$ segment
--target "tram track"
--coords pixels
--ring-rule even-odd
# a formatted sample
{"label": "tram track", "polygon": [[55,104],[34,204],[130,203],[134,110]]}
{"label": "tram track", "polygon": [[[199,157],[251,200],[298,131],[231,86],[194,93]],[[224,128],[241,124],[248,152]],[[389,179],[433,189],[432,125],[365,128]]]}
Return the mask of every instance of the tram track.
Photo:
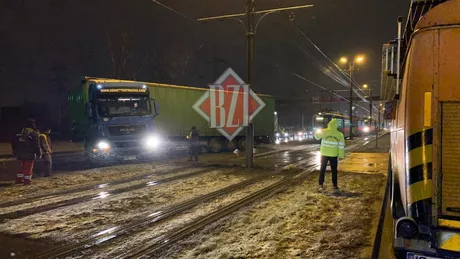
{"label": "tram track", "polygon": [[184,227],[181,227],[160,236],[151,244],[141,248],[136,248],[123,254],[118,258],[140,258],[146,256],[151,256],[163,249],[180,240],[194,233],[208,225],[217,221],[218,220],[235,212],[242,208],[262,199],[268,198],[278,191],[279,191],[289,185],[290,186],[301,181],[303,179],[310,173],[315,170],[315,166],[310,166],[308,169],[299,174],[292,176],[287,176],[281,180],[241,199],[226,206],[206,216],[201,217]]}
{"label": "tram track", "polygon": [[281,176],[280,173],[292,166],[299,166],[313,160],[313,158],[309,159],[290,163],[290,164],[281,169],[265,175],[260,175],[218,190],[183,202],[179,204],[160,210],[151,212],[143,218],[123,225],[109,227],[106,229],[93,234],[89,237],[77,243],[61,246],[57,249],[51,250],[37,256],[37,258],[58,258],[63,256],[67,256],[73,253],[79,252],[121,237],[127,235],[136,233],[147,228],[151,228],[165,220],[170,219],[183,213],[192,208],[220,197],[231,194],[248,186],[253,185],[274,176]]}
{"label": "tram track", "polygon": [[[291,167],[309,164],[302,173],[284,176],[281,180],[224,207],[212,213],[193,221],[184,228],[177,229],[160,236],[154,243],[134,252],[128,252],[122,255],[122,258],[137,258],[141,256],[154,254],[172,243],[185,237],[199,230],[206,225],[234,212],[241,208],[261,199],[269,197],[275,193],[288,186],[298,182],[317,168],[317,160],[314,154],[310,154],[301,161],[293,161],[283,166],[283,169],[279,169],[269,174],[252,178],[241,182],[195,198],[161,210],[153,211],[141,219],[124,224],[110,227],[91,235],[77,243],[61,246],[55,249],[47,251],[35,258],[59,258],[63,256],[68,256],[85,250],[109,242],[124,236],[128,236],[153,227],[158,224],[164,221],[180,215],[190,209],[225,195],[227,195],[261,181],[275,175],[281,176],[279,172]],[[347,153],[359,147],[367,144],[370,140],[363,144],[359,143],[351,145],[347,148]],[[292,150],[292,153],[302,151],[307,152],[310,150]]]}
{"label": "tram track", "polygon": [[[306,163],[310,162],[304,170],[300,173],[286,176],[281,180],[262,189],[224,207],[212,213],[197,219],[183,227],[179,227],[158,237],[151,243],[141,248],[137,247],[127,252],[116,258],[141,258],[150,257],[178,241],[197,232],[210,224],[216,222],[216,221],[234,213],[240,209],[263,199],[265,199],[284,189],[288,188],[295,184],[298,184],[317,168],[318,162],[311,158],[306,161],[300,161]],[[346,151],[350,152],[360,147],[367,145],[370,141],[366,141],[363,143],[357,143],[347,148]]]}
{"label": "tram track", "polygon": [[[147,229],[152,228],[163,221],[177,216],[198,205],[232,193],[236,191],[259,182],[264,179],[271,176],[280,175],[279,173],[290,167],[299,166],[308,163],[307,167],[302,173],[284,176],[283,179],[244,198],[228,205],[217,211],[194,221],[185,228],[170,232],[163,235],[152,245],[139,250],[135,253],[126,253],[121,257],[134,258],[155,253],[165,247],[165,242],[169,244],[182,238],[200,229],[206,225],[260,199],[267,197],[283,188],[301,180],[317,168],[317,158],[310,154],[309,157],[302,160],[289,163],[282,168],[275,171],[267,175],[255,177],[244,181],[175,205],[158,211],[154,211],[143,218],[134,222],[123,225],[114,226],[94,234],[80,242],[63,246],[40,255],[36,258],[57,258],[70,255],[105,243],[127,235],[131,235]],[[353,145],[348,148],[348,152],[360,146],[361,145]],[[296,153],[301,150],[295,150]]]}
{"label": "tram track", "polygon": [[66,189],[61,191],[53,192],[37,195],[2,203],[0,203],[0,208],[5,208],[38,201],[42,201],[64,195],[73,194],[79,192],[89,191],[94,190],[103,190],[117,185],[150,178],[156,176],[161,176],[176,173],[182,170],[192,169],[194,167],[188,166],[181,167],[170,169],[159,169],[159,172],[151,172],[143,173],[127,178],[122,178],[117,180],[109,181],[101,181],[97,183],[74,188]]}
{"label": "tram track", "polygon": [[[149,181],[145,183],[136,184],[131,186],[124,187],[107,191],[107,189],[132,182],[143,180],[148,180],[149,178],[177,173],[184,170],[196,169],[196,165],[190,166],[185,166],[172,169],[160,169],[159,172],[153,172],[139,174],[129,178],[125,178],[112,181],[103,181],[98,183],[70,189],[56,192],[42,194],[29,197],[0,204],[0,208],[6,208],[39,202],[44,202],[66,195],[71,195],[79,192],[94,191],[100,191],[99,193],[86,195],[74,198],[65,199],[33,207],[2,214],[0,214],[0,223],[3,223],[8,220],[21,218],[27,216],[77,204],[103,198],[152,186],[167,183],[172,181],[184,179],[208,172],[218,168],[226,167],[230,168],[234,168],[234,166],[212,163],[204,166],[200,165],[204,169],[193,172],[156,181]],[[298,152],[303,150],[297,150],[297,149],[290,152]],[[264,152],[259,155],[266,155]]]}
{"label": "tram track", "polygon": [[[83,196],[60,201],[44,205],[16,211],[0,215],[0,223],[3,223],[7,220],[15,219],[35,214],[44,212],[77,204],[94,200],[101,199],[124,193],[151,187],[156,186],[178,180],[186,179],[216,170],[216,168],[211,167],[202,169],[188,173],[175,176],[155,181],[150,181],[137,184],[121,188],[103,192]],[[177,172],[184,169],[177,169]]]}

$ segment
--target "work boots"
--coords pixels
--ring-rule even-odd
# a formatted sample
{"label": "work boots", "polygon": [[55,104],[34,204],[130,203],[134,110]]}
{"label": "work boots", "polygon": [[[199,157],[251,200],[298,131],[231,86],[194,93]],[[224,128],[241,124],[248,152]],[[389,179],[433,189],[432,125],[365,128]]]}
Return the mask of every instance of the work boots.
{"label": "work boots", "polygon": [[24,178],[24,185],[30,185],[31,184],[31,180],[32,176],[30,175],[25,175]]}
{"label": "work boots", "polygon": [[24,180],[23,175],[20,175],[18,174],[15,181],[15,184],[23,184],[24,182]]}

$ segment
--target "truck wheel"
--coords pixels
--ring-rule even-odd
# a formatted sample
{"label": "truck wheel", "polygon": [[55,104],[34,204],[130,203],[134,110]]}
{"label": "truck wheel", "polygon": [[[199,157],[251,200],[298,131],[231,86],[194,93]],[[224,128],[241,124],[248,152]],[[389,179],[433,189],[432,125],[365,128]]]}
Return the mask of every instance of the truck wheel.
{"label": "truck wheel", "polygon": [[209,141],[208,146],[209,150],[213,153],[218,153],[222,151],[224,146],[222,140],[221,140],[218,138],[213,138]]}
{"label": "truck wheel", "polygon": [[89,165],[91,167],[96,167],[100,166],[100,162],[89,152],[85,152],[85,160],[88,166]]}
{"label": "truck wheel", "polygon": [[244,151],[246,148],[246,138],[244,137],[240,139],[239,138],[238,145],[239,149]]}
{"label": "truck wheel", "polygon": [[390,194],[391,201],[390,199],[391,205],[391,212],[394,219],[396,220],[400,218],[405,216],[404,206],[403,205],[400,190],[398,177],[392,170],[391,160],[391,156],[390,155],[388,169],[388,173],[390,177],[390,186],[391,190]]}
{"label": "truck wheel", "polygon": [[238,145],[239,144],[235,141],[234,140],[230,141],[227,140],[226,142],[226,146],[228,150],[232,152],[236,149],[237,149]]}

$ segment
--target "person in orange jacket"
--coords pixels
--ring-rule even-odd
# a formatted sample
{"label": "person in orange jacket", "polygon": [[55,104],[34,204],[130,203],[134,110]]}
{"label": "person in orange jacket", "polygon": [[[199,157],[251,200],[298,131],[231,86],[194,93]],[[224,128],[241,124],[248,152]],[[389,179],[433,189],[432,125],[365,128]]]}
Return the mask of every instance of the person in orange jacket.
{"label": "person in orange jacket", "polygon": [[15,139],[12,144],[13,153],[21,163],[20,164],[20,168],[15,181],[16,184],[20,184],[29,185],[31,182],[35,159],[40,158],[41,154],[39,138],[39,132],[37,128],[33,119],[28,119],[22,129],[20,134],[17,134]]}

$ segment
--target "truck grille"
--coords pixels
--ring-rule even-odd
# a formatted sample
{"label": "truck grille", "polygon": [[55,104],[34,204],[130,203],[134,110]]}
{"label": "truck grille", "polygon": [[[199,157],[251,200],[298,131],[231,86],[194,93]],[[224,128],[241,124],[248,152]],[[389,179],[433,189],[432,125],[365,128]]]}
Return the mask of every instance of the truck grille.
{"label": "truck grille", "polygon": [[115,147],[120,148],[132,148],[140,146],[138,142],[118,142],[114,144],[117,146]]}
{"label": "truck grille", "polygon": [[113,136],[128,135],[134,135],[145,134],[146,132],[146,125],[125,125],[121,126],[109,126],[108,129],[109,133]]}
{"label": "truck grille", "polygon": [[460,150],[460,126],[460,103],[442,103],[442,160],[441,164],[442,168],[442,215],[452,216],[456,216],[460,217],[460,169],[459,165],[460,157],[459,158]]}

